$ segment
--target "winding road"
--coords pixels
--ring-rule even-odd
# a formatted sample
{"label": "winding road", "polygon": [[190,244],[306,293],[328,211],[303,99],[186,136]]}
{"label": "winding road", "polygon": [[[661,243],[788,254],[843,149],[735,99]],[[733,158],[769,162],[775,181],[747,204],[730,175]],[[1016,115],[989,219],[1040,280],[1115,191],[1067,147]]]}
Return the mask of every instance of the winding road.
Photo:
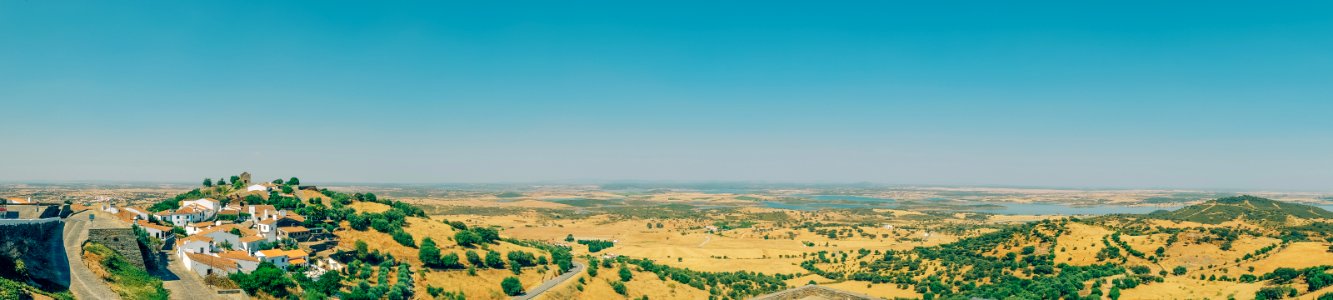
{"label": "winding road", "polygon": [[[118,295],[112,291],[100,277],[92,273],[84,263],[82,257],[82,243],[87,239],[89,225],[88,215],[94,214],[91,210],[70,215],[65,221],[63,242],[70,268],[70,291],[78,299],[119,299]],[[98,218],[110,217],[101,213]]]}
{"label": "winding road", "polygon": [[535,288],[528,290],[525,294],[511,298],[517,300],[525,300],[532,299],[544,292],[545,292],[559,284],[569,280],[581,273],[586,266],[582,263],[576,261],[572,263],[572,267],[569,271],[543,283]]}

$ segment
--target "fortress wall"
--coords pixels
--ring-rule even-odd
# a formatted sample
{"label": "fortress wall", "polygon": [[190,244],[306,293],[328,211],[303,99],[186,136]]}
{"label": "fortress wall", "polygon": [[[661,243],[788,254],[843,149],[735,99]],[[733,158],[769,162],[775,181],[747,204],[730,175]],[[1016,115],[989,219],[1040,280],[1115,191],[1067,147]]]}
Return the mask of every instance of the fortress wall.
{"label": "fortress wall", "polygon": [[18,259],[23,261],[27,268],[29,277],[39,284],[49,288],[54,286],[68,287],[70,279],[69,266],[63,241],[63,232],[65,223],[58,218],[47,218],[32,220],[3,220],[7,221],[25,221],[0,223],[0,255],[0,259]]}

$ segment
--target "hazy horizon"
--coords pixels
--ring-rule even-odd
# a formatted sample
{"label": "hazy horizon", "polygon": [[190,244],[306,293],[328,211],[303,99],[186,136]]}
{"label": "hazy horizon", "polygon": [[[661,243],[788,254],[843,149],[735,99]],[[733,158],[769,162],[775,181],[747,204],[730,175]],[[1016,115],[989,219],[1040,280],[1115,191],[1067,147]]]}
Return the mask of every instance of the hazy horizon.
{"label": "hazy horizon", "polygon": [[1333,44],[1333,3],[1306,3],[1274,5],[1162,3],[1158,2],[986,4],[867,2],[834,6],[800,2],[734,3],[514,3],[172,2],[143,7],[107,2],[0,1],[0,151],[0,182],[113,180],[188,182],[250,170],[258,177],[297,176],[312,182],[413,183],[500,183],[574,181],[803,182],[922,185],[1333,191],[1333,59],[1326,52]]}

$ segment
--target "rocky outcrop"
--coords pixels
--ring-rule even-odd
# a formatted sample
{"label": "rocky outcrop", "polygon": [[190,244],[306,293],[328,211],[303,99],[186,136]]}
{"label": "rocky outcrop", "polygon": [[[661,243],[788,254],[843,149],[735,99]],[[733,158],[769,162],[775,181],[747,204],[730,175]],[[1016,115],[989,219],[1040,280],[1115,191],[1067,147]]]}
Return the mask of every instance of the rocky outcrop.
{"label": "rocky outcrop", "polygon": [[872,296],[845,291],[813,285],[807,285],[800,287],[786,290],[775,293],[752,298],[751,300],[806,300],[810,299],[829,300],[857,300],[880,299]]}

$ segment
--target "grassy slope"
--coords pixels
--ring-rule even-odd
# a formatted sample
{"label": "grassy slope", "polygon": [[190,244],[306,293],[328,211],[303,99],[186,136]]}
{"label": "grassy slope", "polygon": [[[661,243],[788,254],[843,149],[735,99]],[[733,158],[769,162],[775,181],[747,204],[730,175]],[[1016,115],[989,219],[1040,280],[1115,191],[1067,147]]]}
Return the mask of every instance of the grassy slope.
{"label": "grassy slope", "polygon": [[[428,296],[426,286],[443,288],[447,291],[462,291],[471,299],[505,299],[498,283],[505,277],[516,276],[510,271],[478,268],[477,276],[467,276],[465,270],[431,270],[423,268],[418,255],[418,248],[407,247],[395,242],[389,234],[378,232],[373,230],[359,231],[348,229],[336,233],[340,239],[339,248],[347,250],[354,249],[355,242],[359,240],[366,242],[370,249],[376,249],[384,253],[392,254],[395,258],[408,262],[418,276],[415,281],[416,294]],[[550,258],[550,253],[534,248],[521,246],[502,241],[498,244],[487,245],[485,249],[481,247],[468,248],[460,246],[453,240],[455,229],[437,220],[414,217],[408,217],[403,230],[412,235],[418,246],[425,237],[431,237],[441,249],[441,254],[454,253],[458,254],[463,264],[467,265],[465,252],[471,250],[484,256],[487,248],[503,254],[519,250]],[[551,270],[540,270],[543,266],[527,268],[518,276],[525,286],[532,287],[556,275],[555,265],[548,265]],[[388,210],[387,206],[378,203],[358,202],[353,205],[358,211],[367,211],[371,212]]]}
{"label": "grassy slope", "polygon": [[168,299],[169,292],[164,288],[161,280],[151,275],[145,270],[129,263],[122,255],[103,245],[91,242],[84,245],[84,261],[94,273],[101,275],[109,283],[111,288],[124,299]]}

